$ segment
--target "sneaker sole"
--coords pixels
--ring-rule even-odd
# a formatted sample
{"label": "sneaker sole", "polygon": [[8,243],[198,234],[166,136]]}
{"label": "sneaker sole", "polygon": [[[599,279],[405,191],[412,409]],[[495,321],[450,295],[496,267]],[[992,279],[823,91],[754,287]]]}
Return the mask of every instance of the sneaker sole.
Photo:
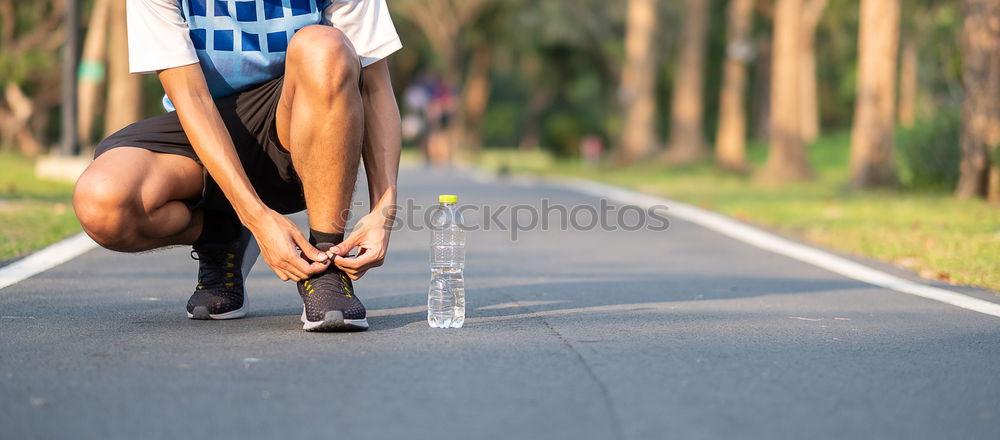
{"label": "sneaker sole", "polygon": [[300,319],[303,324],[303,330],[317,332],[350,332],[363,331],[368,329],[369,325],[366,318],[360,319],[344,319],[342,311],[327,311],[322,321],[308,321],[304,309]]}
{"label": "sneaker sole", "polygon": [[187,316],[189,319],[202,320],[225,320],[242,318],[247,315],[248,309],[246,298],[240,309],[234,310],[229,312],[218,314],[210,314],[205,306],[195,306],[192,312],[187,312]]}

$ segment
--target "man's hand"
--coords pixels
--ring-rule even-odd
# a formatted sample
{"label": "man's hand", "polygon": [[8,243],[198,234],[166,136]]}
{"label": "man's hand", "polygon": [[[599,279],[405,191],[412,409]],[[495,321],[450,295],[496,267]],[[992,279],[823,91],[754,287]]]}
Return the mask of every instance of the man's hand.
{"label": "man's hand", "polygon": [[280,214],[267,208],[264,213],[255,219],[247,226],[255,236],[265,261],[282,281],[300,281],[308,278],[312,275],[324,271],[330,262],[328,255],[312,246],[292,222]]}
{"label": "man's hand", "polygon": [[[386,255],[393,221],[391,215],[381,209],[376,209],[359,220],[350,235],[341,243],[330,249],[330,255],[334,258],[333,263],[342,270],[353,280],[359,280],[369,269],[382,266]],[[352,257],[346,257],[354,247],[360,248],[358,254]]]}

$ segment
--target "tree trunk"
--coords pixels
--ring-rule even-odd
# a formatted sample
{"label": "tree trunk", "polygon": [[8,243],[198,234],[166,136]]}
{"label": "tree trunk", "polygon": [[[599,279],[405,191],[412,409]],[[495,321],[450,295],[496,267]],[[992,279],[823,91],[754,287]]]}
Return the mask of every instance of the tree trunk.
{"label": "tree trunk", "polygon": [[987,193],[987,200],[995,204],[1000,204],[1000,167],[995,163],[993,163],[988,174]]}
{"label": "tree trunk", "polygon": [[105,137],[126,126],[141,119],[141,77],[129,73],[125,10],[125,1],[112,1],[112,6],[110,10],[110,30],[108,90],[107,109],[105,113]]}
{"label": "tree trunk", "polygon": [[698,161],[706,154],[702,130],[704,60],[707,40],[708,14],[711,0],[685,0],[684,27],[677,73],[673,87],[673,97],[671,111],[670,139],[665,157],[668,162],[676,164],[686,164]]}
{"label": "tree trunk", "polygon": [[490,72],[492,64],[492,48],[488,45],[483,45],[478,47],[473,51],[472,58],[463,89],[464,94],[461,117],[462,135],[463,143],[471,152],[475,153],[479,151],[482,141],[480,126],[490,98]]}
{"label": "tree trunk", "polygon": [[815,40],[816,30],[828,0],[809,0],[803,4],[799,41],[800,45],[800,65],[799,69],[800,105],[801,116],[800,124],[804,141],[808,143],[816,139],[820,133],[820,117],[817,87],[815,51]]}
{"label": "tree trunk", "polygon": [[899,123],[905,127],[909,127],[914,124],[916,117],[916,106],[918,87],[918,50],[914,35],[909,35],[904,39],[902,51],[899,81],[899,100],[898,117]]}
{"label": "tree trunk", "polygon": [[893,147],[896,65],[898,46],[900,7],[899,0],[862,0],[860,10],[858,85],[852,135],[851,158],[851,185],[855,188],[892,185],[897,182],[894,168]]}
{"label": "tree trunk", "polygon": [[962,156],[960,164],[960,176],[955,195],[961,198],[983,197],[987,194],[990,181],[991,168],[996,170],[998,163],[991,163],[991,154],[995,157],[1000,156],[994,149],[1000,148],[1000,4],[994,0],[966,0],[964,7],[963,46],[963,84],[965,88],[961,140]]}
{"label": "tree trunk", "polygon": [[36,110],[35,102],[30,98],[13,82],[8,82],[4,89],[4,98],[10,110],[0,109],[0,115],[4,116],[3,121],[4,143],[13,142],[17,147],[18,152],[27,157],[33,157],[39,155],[43,149],[41,144],[35,136],[30,126],[32,116]]}
{"label": "tree trunk", "polygon": [[751,111],[751,137],[766,142],[770,140],[770,121],[771,107],[770,103],[771,91],[771,71],[773,60],[771,53],[773,43],[770,35],[762,35],[755,43],[757,52],[753,77],[751,85],[751,101],[750,105]]}
{"label": "tree trunk", "polygon": [[552,98],[552,93],[547,89],[533,91],[529,99],[527,111],[524,112],[521,122],[521,132],[518,147],[522,150],[530,151],[534,150],[538,150],[540,143],[541,119],[542,112],[551,104]]}
{"label": "tree trunk", "polygon": [[108,42],[107,26],[110,4],[109,0],[96,0],[87,27],[87,33],[82,52],[81,61],[78,77],[78,97],[79,119],[78,132],[79,138],[83,146],[89,146],[92,140],[92,131],[94,119],[100,105],[102,84],[105,78],[105,55]]}
{"label": "tree trunk", "polygon": [[519,132],[518,147],[522,150],[537,150],[540,145],[541,116],[543,111],[550,105],[552,98],[551,87],[548,86],[547,77],[542,71],[541,55],[535,52],[529,52],[517,62],[519,75],[529,83],[534,85],[534,90],[529,94],[526,108],[521,113],[519,121]]}
{"label": "tree trunk", "polygon": [[801,23],[802,0],[777,0],[774,6],[772,63],[771,76],[771,115],[770,134],[771,144],[767,162],[758,175],[760,179],[779,182],[811,179],[813,175],[808,160],[801,131],[799,87],[787,86],[799,84],[800,50],[799,42]]}
{"label": "tree trunk", "polygon": [[624,163],[634,163],[647,157],[657,149],[655,82],[657,59],[653,50],[653,45],[656,33],[657,7],[657,0],[629,0],[628,7],[625,45],[626,57],[622,70],[620,97],[624,113],[624,122],[620,148],[618,154],[619,160]]}
{"label": "tree trunk", "polygon": [[727,19],[729,36],[727,45],[723,84],[720,94],[720,113],[715,152],[717,165],[725,169],[741,171],[746,169],[745,149],[746,129],[747,124],[744,97],[746,89],[747,65],[752,57],[753,47],[750,37],[753,14],[754,0],[732,0],[728,6]]}

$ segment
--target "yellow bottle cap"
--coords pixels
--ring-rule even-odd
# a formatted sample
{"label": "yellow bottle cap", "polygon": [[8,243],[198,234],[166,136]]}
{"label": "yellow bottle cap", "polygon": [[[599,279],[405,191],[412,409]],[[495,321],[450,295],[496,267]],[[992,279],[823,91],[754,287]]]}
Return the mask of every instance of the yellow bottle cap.
{"label": "yellow bottle cap", "polygon": [[457,199],[458,201],[457,195],[439,195],[439,203],[457,203]]}

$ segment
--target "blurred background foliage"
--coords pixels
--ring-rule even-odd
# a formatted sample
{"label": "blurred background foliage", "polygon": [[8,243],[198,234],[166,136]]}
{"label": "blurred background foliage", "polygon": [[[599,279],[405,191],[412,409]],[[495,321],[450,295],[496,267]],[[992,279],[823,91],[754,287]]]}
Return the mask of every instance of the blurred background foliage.
{"label": "blurred background foliage", "polygon": [[[581,138],[596,134],[606,145],[615,146],[623,126],[618,96],[624,53],[627,0],[391,0],[390,9],[406,49],[392,57],[393,78],[401,98],[407,86],[428,73],[449,81],[461,98],[475,75],[485,76],[486,96],[482,113],[460,121],[468,132],[461,134],[459,149],[470,146],[541,148],[563,157],[579,156]],[[43,0],[27,2],[0,0],[0,81],[5,89],[0,104],[4,119],[16,119],[17,107],[30,109],[25,136],[17,136],[11,123],[5,126],[2,148],[38,154],[59,138],[58,90],[63,1]],[[917,158],[930,146],[920,146],[920,140],[934,139],[937,147],[958,151],[958,133],[952,123],[960,113],[962,98],[960,34],[961,12],[959,2],[944,0],[910,0],[902,2],[901,43],[916,46],[918,79],[915,129],[902,131],[901,157]],[[824,133],[851,129],[856,91],[859,1],[855,0],[829,0],[816,31],[816,69],[819,112]],[[670,107],[685,14],[682,1],[660,1],[655,34],[656,68],[657,135],[666,139],[671,128]],[[748,134],[751,139],[767,140],[767,65],[773,5],[767,0],[756,2],[752,35],[754,49],[747,90]],[[703,86],[703,136],[713,145],[719,116],[719,93],[726,47],[726,0],[704,0],[710,2]],[[141,79],[143,94],[137,98],[143,117],[158,113],[162,90],[152,75]],[[906,185],[952,187],[954,172],[913,171],[915,177],[902,179]],[[96,0],[82,1],[82,26],[85,33]],[[91,145],[106,133],[97,130],[84,143]],[[954,161],[929,161],[931,165],[952,166]],[[94,124],[100,126],[103,112],[97,111]],[[456,112],[462,114],[469,102],[462,102]],[[486,61],[474,63],[477,56]]]}
{"label": "blurred background foliage", "polygon": [[[488,103],[472,133],[462,133],[459,147],[482,146],[548,150],[560,157],[580,156],[580,139],[596,134],[606,145],[614,147],[622,135],[623,122],[618,97],[624,53],[627,0],[583,1],[553,0],[546,1],[500,0],[439,1],[447,5],[462,4],[473,9],[455,36],[448,61],[410,12],[436,1],[394,0],[391,4],[398,29],[407,49],[393,57],[393,74],[400,94],[424,71],[455,78],[459,96],[472,73],[472,61],[478,49],[490,51]],[[915,47],[917,80],[912,120],[899,130],[900,181],[904,185],[922,188],[955,189],[959,151],[959,126],[962,101],[961,2],[942,0],[909,0],[901,3],[900,47]],[[855,110],[858,57],[859,4],[857,0],[829,0],[817,26],[815,42],[817,90],[821,132],[834,133],[850,130]],[[671,128],[670,107],[685,14],[682,1],[659,1],[655,45],[657,60],[655,79],[657,136],[665,140]],[[752,37],[754,51],[746,90],[748,138],[767,142],[768,138],[769,51],[773,3],[759,0],[754,10]],[[727,45],[725,0],[710,1],[703,85],[702,133],[709,146],[714,144],[719,118],[719,93]]]}

